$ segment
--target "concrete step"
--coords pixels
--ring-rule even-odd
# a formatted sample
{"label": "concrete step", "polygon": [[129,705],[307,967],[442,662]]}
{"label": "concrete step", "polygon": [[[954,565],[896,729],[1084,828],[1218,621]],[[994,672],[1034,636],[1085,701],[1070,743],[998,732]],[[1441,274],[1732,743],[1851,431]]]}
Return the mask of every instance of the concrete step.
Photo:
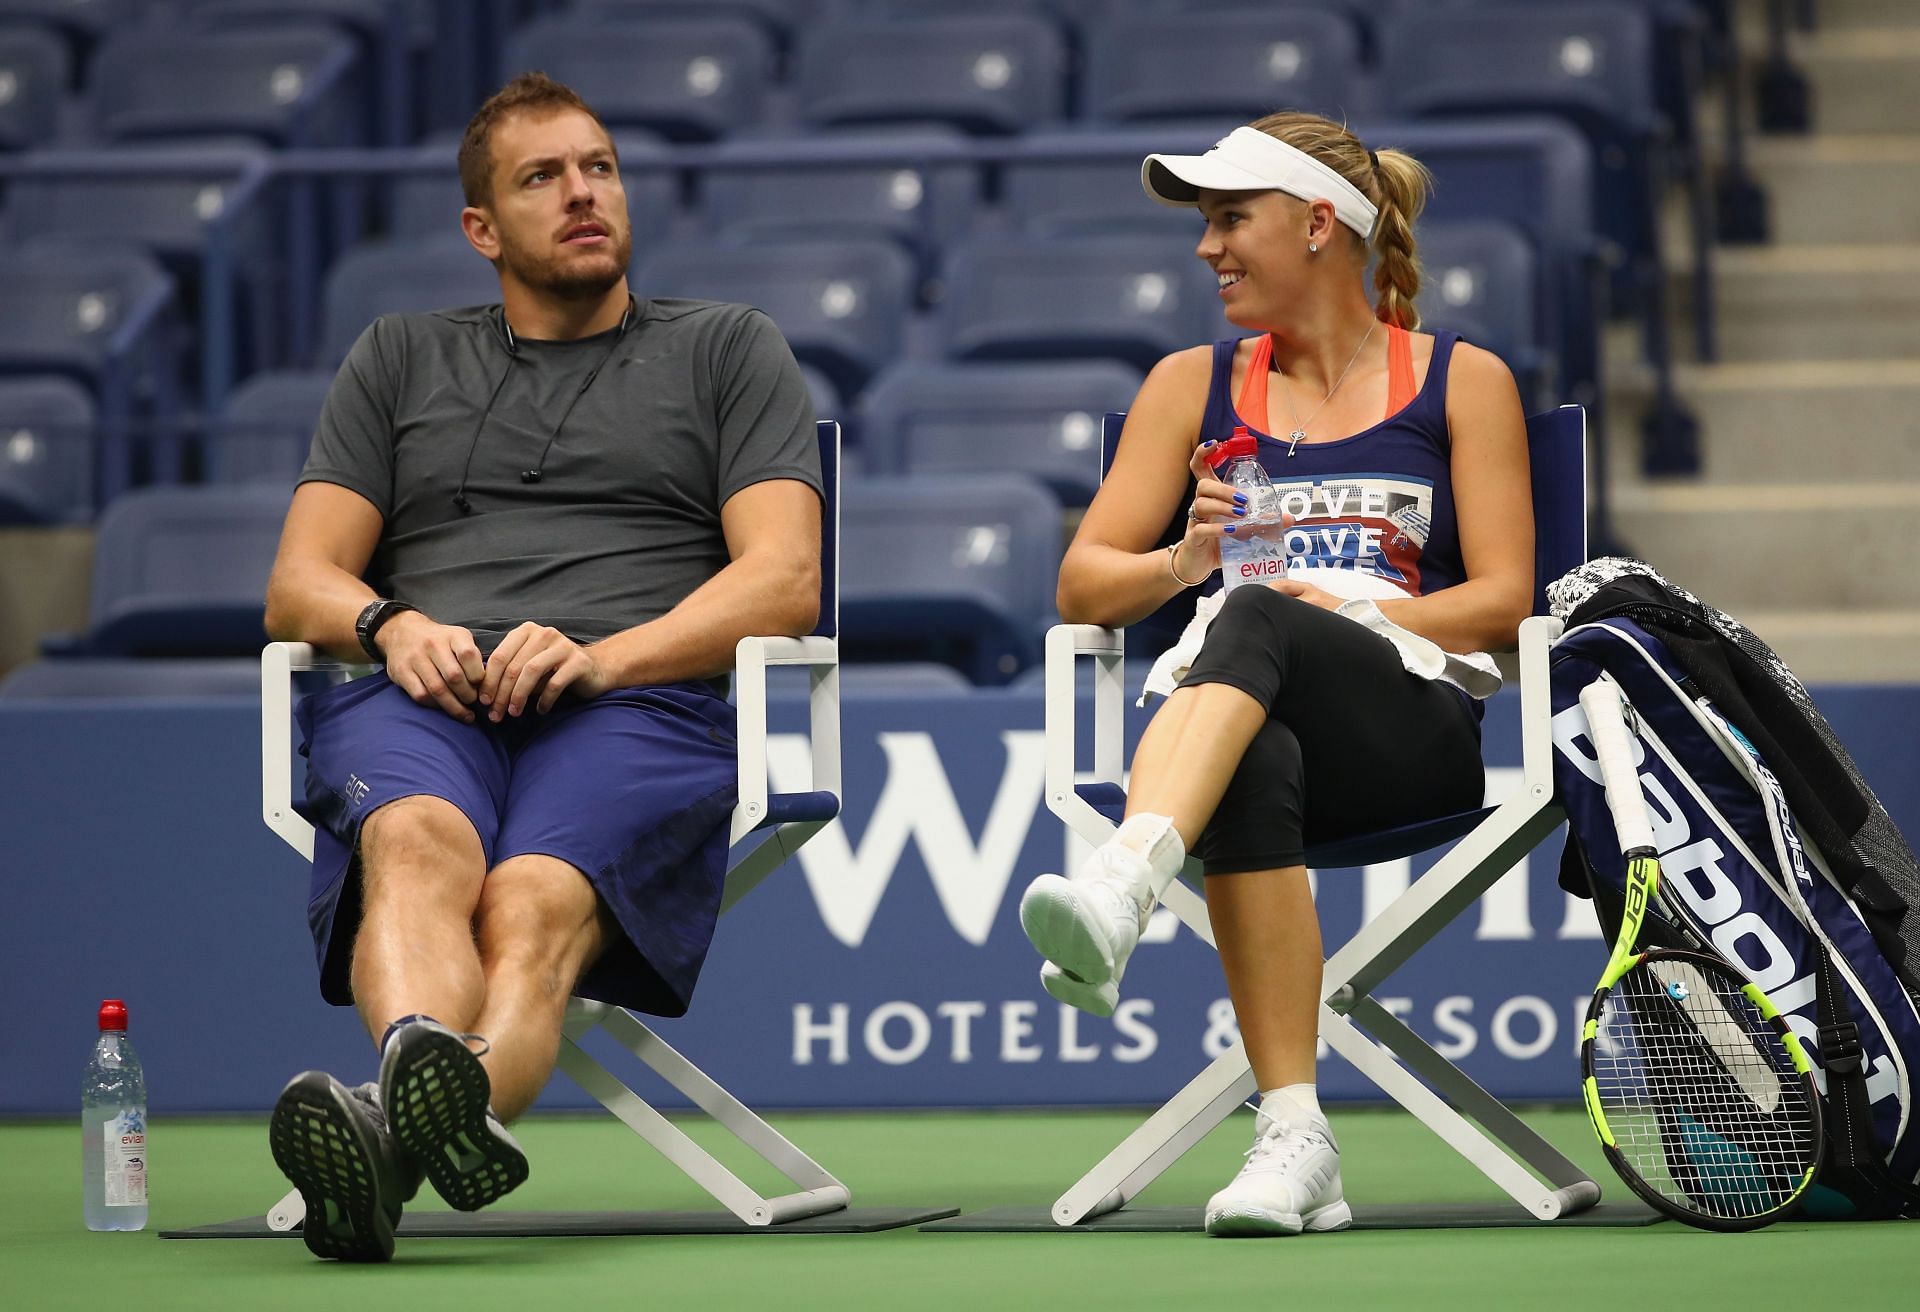
{"label": "concrete step", "polygon": [[1920,99],[1908,90],[1920,82],[1920,22],[1910,7],[1904,25],[1821,30],[1802,44],[1799,62],[1811,84],[1813,123],[1817,132],[1840,134],[1867,133],[1909,133],[1920,131]]}
{"label": "concrete step", "polygon": [[1920,608],[1920,572],[1912,569],[1913,543],[1920,539],[1920,483],[1696,484],[1639,483],[1618,475],[1609,489],[1614,530],[1631,550],[1679,582],[1737,616],[1766,609],[1869,610]]}
{"label": "concrete step", "polygon": [[1912,684],[1920,674],[1920,610],[1757,610],[1738,615],[1806,683],[1814,687],[1838,684]]}
{"label": "concrete step", "polygon": [[1803,138],[1757,137],[1750,142],[1749,161],[1752,171],[1769,194],[1773,242],[1780,245],[1920,242],[1920,135],[1832,135],[1824,133]]}
{"label": "concrete step", "polygon": [[[1920,360],[1784,361],[1677,367],[1675,385],[1700,424],[1701,481],[1707,483],[1819,483],[1920,481]],[[1637,468],[1641,442],[1639,420],[1651,398],[1644,388],[1621,388],[1609,392],[1609,468],[1627,473]]]}
{"label": "concrete step", "polygon": [[[1721,248],[1716,252],[1714,289],[1722,360],[1733,362],[1766,360],[1839,360],[1920,358],[1920,241]],[[1691,335],[1691,280],[1677,270],[1671,282],[1677,321],[1676,342],[1686,343]]]}
{"label": "concrete step", "polygon": [[[1870,29],[1903,28],[1916,23],[1913,0],[1819,0],[1816,15],[1817,22],[1812,31],[1804,33],[1790,26],[1790,41],[1797,43],[1816,42],[1831,34]],[[1768,22],[1767,3],[1735,3],[1733,19],[1736,34],[1743,48],[1757,52],[1765,50]]]}

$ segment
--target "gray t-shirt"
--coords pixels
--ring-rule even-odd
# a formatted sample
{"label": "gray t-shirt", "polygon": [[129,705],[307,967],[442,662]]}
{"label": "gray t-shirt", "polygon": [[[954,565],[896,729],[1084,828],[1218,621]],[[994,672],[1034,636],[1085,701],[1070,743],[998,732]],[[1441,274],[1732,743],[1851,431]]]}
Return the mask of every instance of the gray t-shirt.
{"label": "gray t-shirt", "polygon": [[367,580],[384,595],[409,602],[439,622],[468,627],[485,653],[523,620],[550,625],[579,642],[595,641],[664,614],[729,562],[719,510],[735,492],[760,481],[791,478],[822,489],[811,397],[788,347],[766,315],[747,306],[676,299],[639,299],[628,327],[575,341],[509,341],[498,305],[379,318],[354,344],[330,390],[301,480],[337,483],[369,499],[385,520]]}

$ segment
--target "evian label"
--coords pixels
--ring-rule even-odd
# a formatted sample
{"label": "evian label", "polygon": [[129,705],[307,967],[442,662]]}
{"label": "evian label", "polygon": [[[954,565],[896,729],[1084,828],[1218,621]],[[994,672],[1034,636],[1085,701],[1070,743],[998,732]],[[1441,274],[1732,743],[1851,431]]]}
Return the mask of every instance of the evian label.
{"label": "evian label", "polygon": [[1287,562],[1283,557],[1273,556],[1243,561],[1238,566],[1239,577],[1246,579],[1265,577],[1279,577],[1287,574]]}
{"label": "evian label", "polygon": [[143,1206],[147,1204],[145,1121],[143,1110],[129,1109],[107,1121],[103,1127],[105,1180],[104,1201],[107,1206]]}

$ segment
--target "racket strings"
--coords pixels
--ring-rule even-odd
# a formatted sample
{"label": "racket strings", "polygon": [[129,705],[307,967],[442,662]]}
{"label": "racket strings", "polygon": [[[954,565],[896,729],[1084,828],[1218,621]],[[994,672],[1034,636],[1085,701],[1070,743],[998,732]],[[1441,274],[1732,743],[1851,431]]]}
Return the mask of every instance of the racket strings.
{"label": "racket strings", "polygon": [[1591,1057],[1596,1090],[1619,1154],[1646,1185],[1676,1205],[1710,1217],[1736,1218],[1762,1215],[1795,1197],[1812,1162],[1817,1113],[1781,1039],[1734,980],[1712,975],[1690,963],[1653,960],[1634,967],[1616,983],[1604,1002]]}

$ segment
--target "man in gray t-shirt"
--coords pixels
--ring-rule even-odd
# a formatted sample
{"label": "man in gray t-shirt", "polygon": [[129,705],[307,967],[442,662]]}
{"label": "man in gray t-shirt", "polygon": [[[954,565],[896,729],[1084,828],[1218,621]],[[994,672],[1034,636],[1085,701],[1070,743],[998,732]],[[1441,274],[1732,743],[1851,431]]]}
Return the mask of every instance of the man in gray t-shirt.
{"label": "man in gray t-shirt", "polygon": [[613,144],[599,118],[567,88],[534,73],[517,78],[476,112],[460,148],[464,235],[500,276],[502,304],[377,319],[353,346],[332,387],[287,522],[268,593],[269,632],[384,665],[384,672],[305,699],[298,710],[309,767],[303,813],[317,825],[310,916],[326,999],[356,1006],[380,1048],[379,1079],[350,1090],[325,1072],[304,1072],[283,1091],[270,1126],[275,1160],[304,1196],[308,1248],[326,1258],[385,1260],[402,1206],[425,1176],[454,1207],[483,1207],[527,1177],[527,1160],[503,1125],[530,1104],[551,1073],[571,992],[673,1016],[685,1010],[717,917],[734,785],[733,713],[717,690],[742,636],[810,632],[820,601],[821,472],[809,398],[791,354],[767,317],[745,306],[633,297],[626,285],[630,224]]}

